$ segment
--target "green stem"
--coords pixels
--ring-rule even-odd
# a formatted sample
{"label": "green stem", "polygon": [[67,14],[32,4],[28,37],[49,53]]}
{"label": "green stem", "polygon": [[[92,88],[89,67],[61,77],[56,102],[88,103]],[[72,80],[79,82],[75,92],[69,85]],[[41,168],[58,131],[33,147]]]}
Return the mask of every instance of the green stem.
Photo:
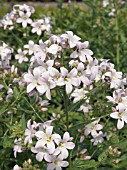
{"label": "green stem", "polygon": [[117,2],[114,2],[116,13],[115,20],[116,34],[116,58],[117,66],[117,70],[120,71],[120,53],[119,40],[119,26],[118,15]]}
{"label": "green stem", "polygon": [[64,99],[64,109],[66,117],[66,127],[68,131],[69,125],[68,113],[67,106],[67,95],[65,89],[64,91],[64,97],[63,95]]}
{"label": "green stem", "polygon": [[36,115],[43,123],[44,121],[43,120],[39,115],[34,108],[29,102],[26,98],[24,98],[25,100],[29,105]]}

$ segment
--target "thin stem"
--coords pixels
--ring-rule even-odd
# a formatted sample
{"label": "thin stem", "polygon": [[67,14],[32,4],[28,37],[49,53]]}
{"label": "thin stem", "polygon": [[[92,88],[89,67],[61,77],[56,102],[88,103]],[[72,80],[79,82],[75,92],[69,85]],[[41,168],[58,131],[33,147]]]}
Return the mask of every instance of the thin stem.
{"label": "thin stem", "polygon": [[36,115],[43,123],[44,121],[43,120],[39,115],[34,108],[29,102],[26,98],[24,98],[25,100],[29,105]]}
{"label": "thin stem", "polygon": [[116,13],[115,20],[116,34],[116,44],[117,42],[116,47],[116,58],[117,66],[117,70],[120,71],[120,53],[119,40],[119,28],[118,15],[117,2],[114,2]]}
{"label": "thin stem", "polygon": [[68,131],[69,123],[68,115],[67,104],[67,98],[68,100],[66,92],[64,89],[64,97],[63,95],[64,99],[64,109],[66,117],[66,125]]}

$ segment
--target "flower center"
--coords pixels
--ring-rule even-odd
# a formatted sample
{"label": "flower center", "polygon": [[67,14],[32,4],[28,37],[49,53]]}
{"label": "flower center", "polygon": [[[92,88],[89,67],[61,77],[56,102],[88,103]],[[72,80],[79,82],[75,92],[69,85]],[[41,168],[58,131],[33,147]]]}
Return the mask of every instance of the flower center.
{"label": "flower center", "polygon": [[49,142],[51,142],[51,137],[47,137],[46,141]]}
{"label": "flower center", "polygon": [[64,147],[64,143],[62,141],[59,145],[60,147]]}

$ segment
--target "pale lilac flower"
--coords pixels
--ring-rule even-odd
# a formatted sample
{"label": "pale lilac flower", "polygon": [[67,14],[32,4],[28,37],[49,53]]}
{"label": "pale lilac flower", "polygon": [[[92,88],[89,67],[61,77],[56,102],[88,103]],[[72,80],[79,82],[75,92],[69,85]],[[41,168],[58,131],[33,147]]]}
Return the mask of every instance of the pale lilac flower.
{"label": "pale lilac flower", "polygon": [[122,89],[118,89],[113,92],[113,97],[110,96],[106,96],[106,97],[108,100],[108,102],[114,103],[114,104],[119,102],[119,101],[124,94],[123,90]]}
{"label": "pale lilac flower", "polygon": [[85,101],[85,103],[81,105],[79,109],[77,110],[79,111],[83,111],[84,113],[84,114],[89,112],[92,108],[90,104],[89,106],[89,102]]}
{"label": "pale lilac flower", "polygon": [[13,170],[22,170],[22,168],[16,164],[13,168]]}
{"label": "pale lilac flower", "polygon": [[21,11],[20,10],[19,15],[21,17],[18,18],[16,22],[18,23],[22,23],[23,28],[26,28],[27,26],[27,24],[31,24],[32,22],[31,18],[30,20],[31,13],[29,12],[25,13]]}
{"label": "pale lilac flower", "polygon": [[72,93],[71,96],[72,97],[74,98],[73,103],[75,103],[83,99],[86,99],[87,98],[86,94],[89,92],[87,91],[83,88],[79,89],[76,88]]}
{"label": "pale lilac flower", "polygon": [[50,105],[49,104],[48,100],[42,100],[42,98],[39,98],[39,103],[41,107],[42,112],[43,111],[47,111],[49,109],[44,106]]}
{"label": "pale lilac flower", "polygon": [[77,71],[74,67],[68,74],[68,70],[64,67],[61,67],[60,69],[62,77],[62,80],[61,78],[57,84],[59,86],[63,86],[64,84],[66,88],[66,92],[67,94],[71,93],[71,92],[73,88],[73,86],[79,86],[80,84],[79,79],[77,77]]}
{"label": "pale lilac flower", "polygon": [[27,93],[31,92],[34,88],[38,89],[36,90],[40,92],[41,86],[40,88],[41,85],[39,83],[39,79],[42,73],[41,72],[39,68],[37,67],[38,68],[34,68],[33,73],[33,75],[31,72],[27,73],[24,75],[24,79],[28,84],[27,89]]}
{"label": "pale lilac flower", "polygon": [[70,164],[66,161],[62,161],[64,160],[59,157],[53,156],[52,155],[51,160],[50,162],[52,162],[48,164],[47,170],[62,170],[62,167],[66,167]]}
{"label": "pale lilac flower", "polygon": [[56,85],[53,80],[49,78],[49,73],[48,72],[44,72],[42,76],[40,77],[39,82],[39,83],[42,85],[38,87],[38,91],[43,95],[45,93],[46,93],[46,97],[50,100],[51,100],[51,94],[50,90],[56,87]]}
{"label": "pale lilac flower", "polygon": [[102,4],[104,8],[108,6],[109,4],[109,0],[103,0]]}
{"label": "pale lilac flower", "polygon": [[24,141],[25,146],[27,143],[32,143],[33,142],[32,139],[35,135],[36,131],[36,128],[40,125],[35,122],[33,123],[35,124],[31,125],[31,118],[27,123],[27,129],[25,130],[25,134],[24,134],[26,137]]}
{"label": "pale lilac flower", "polygon": [[92,59],[91,55],[93,55],[93,52],[91,50],[87,49],[87,48],[89,44],[89,42],[87,41],[83,42],[85,43],[77,42],[76,47],[77,45],[77,47],[76,51],[73,52],[70,57],[72,58],[76,58],[79,57],[80,61],[85,62],[86,60],[91,61]]}
{"label": "pale lilac flower", "polygon": [[33,27],[31,31],[33,33],[37,33],[37,35],[41,35],[43,30],[43,26],[44,20],[42,19],[40,19],[36,21],[31,24],[32,28]]}
{"label": "pale lilac flower", "polygon": [[11,73],[17,74],[18,68],[13,65],[11,67]]}
{"label": "pale lilac flower", "polygon": [[21,49],[18,49],[18,54],[15,55],[15,59],[17,59],[20,64],[24,61],[25,62],[29,61],[28,60],[27,56],[26,58],[27,50],[22,51]]}
{"label": "pale lilac flower", "polygon": [[14,156],[16,159],[17,153],[17,152],[21,153],[22,151],[21,138],[17,139],[17,137],[14,141],[14,145],[15,143],[14,147],[13,151],[14,149]]}
{"label": "pale lilac flower", "polygon": [[108,77],[110,81],[110,88],[114,88],[117,89],[121,86],[122,82],[122,72],[118,72],[114,69],[113,68],[110,72],[106,72],[102,77],[103,81],[105,81],[105,77]]}
{"label": "pale lilac flower", "polygon": [[118,129],[122,129],[124,126],[124,122],[127,123],[127,107],[126,109],[123,103],[118,103],[117,110],[119,111],[111,113],[110,116],[115,119],[118,119],[117,126]]}
{"label": "pale lilac flower", "polygon": [[70,48],[71,48],[75,47],[77,43],[78,43],[81,38],[76,35],[74,35],[72,31],[67,31],[67,34],[62,34],[61,37],[68,40],[68,42],[70,46]]}
{"label": "pale lilac flower", "polygon": [[40,41],[39,45],[35,45],[34,52],[34,54],[37,60],[38,64],[42,63],[46,58],[47,52],[47,47],[45,43],[44,45],[44,43]]}
{"label": "pale lilac flower", "polygon": [[60,46],[56,44],[52,44],[48,49],[47,51],[52,54],[55,55],[60,51],[62,50],[61,46]]}
{"label": "pale lilac flower", "polygon": [[51,18],[50,17],[46,17],[45,15],[43,24],[42,29],[43,30],[45,30],[50,33],[51,29]]}
{"label": "pale lilac flower", "polygon": [[28,43],[29,44],[24,45],[24,49],[25,48],[29,50],[28,52],[30,56],[31,55],[34,53],[34,43],[31,39]]}
{"label": "pale lilac flower", "polygon": [[91,132],[92,137],[93,136],[97,135],[97,131],[102,129],[104,127],[100,124],[98,124],[99,122],[99,120],[97,120],[85,126],[85,133],[84,131],[85,136],[88,136]]}
{"label": "pale lilac flower", "polygon": [[48,149],[53,149],[51,150],[55,151],[55,143],[57,143],[60,139],[60,135],[56,134],[52,134],[53,130],[53,126],[49,126],[47,127],[46,127],[45,131],[40,131],[36,132],[35,136],[39,139],[38,140],[36,144],[36,148],[41,148],[39,147],[47,146]]}
{"label": "pale lilac flower", "polygon": [[104,141],[104,137],[107,135],[105,134],[101,131],[100,132],[96,134],[93,136],[95,138],[91,139],[91,143],[92,141],[94,146],[98,144],[98,143],[102,143]]}
{"label": "pale lilac flower", "polygon": [[9,99],[9,98],[13,97],[13,92],[12,88],[9,88],[7,92],[6,101],[7,103]]}
{"label": "pale lilac flower", "polygon": [[58,140],[57,146],[58,144],[58,146],[55,150],[54,155],[59,155],[59,157],[63,158],[61,159],[66,159],[68,156],[69,155],[68,150],[72,150],[75,146],[76,145],[72,142],[70,141],[74,138],[70,137],[70,136],[68,132],[65,132],[63,136],[63,139]]}
{"label": "pale lilac flower", "polygon": [[54,149],[50,148],[50,149],[44,146],[38,147],[37,148],[37,144],[35,147],[31,147],[31,151],[34,153],[36,153],[36,160],[40,162],[44,159],[45,160],[48,162],[49,162],[51,158],[50,153],[51,155],[54,151]]}

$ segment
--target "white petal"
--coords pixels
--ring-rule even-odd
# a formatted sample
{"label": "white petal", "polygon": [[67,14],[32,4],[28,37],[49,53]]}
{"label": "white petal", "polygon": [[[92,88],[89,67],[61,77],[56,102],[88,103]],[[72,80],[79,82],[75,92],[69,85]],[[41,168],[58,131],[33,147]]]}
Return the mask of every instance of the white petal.
{"label": "white petal", "polygon": [[67,142],[66,144],[66,148],[69,149],[73,149],[75,146],[76,145],[72,142]]}
{"label": "white petal", "polygon": [[36,154],[36,159],[40,162],[43,160],[44,154],[43,152],[40,152]]}
{"label": "white petal", "polygon": [[53,126],[50,126],[46,128],[46,134],[50,136],[51,136],[53,130]]}
{"label": "white petal", "polygon": [[66,92],[67,94],[71,93],[73,87],[72,86],[69,82],[66,82]]}
{"label": "white petal", "polygon": [[27,87],[27,93],[31,92],[35,87],[36,86],[32,83],[30,83]]}
{"label": "white petal", "polygon": [[118,118],[117,127],[118,129],[122,129],[124,125],[124,121],[122,121],[119,119]]}
{"label": "white petal", "polygon": [[118,112],[114,112],[110,114],[111,117],[115,119],[119,119],[118,113],[119,114]]}

